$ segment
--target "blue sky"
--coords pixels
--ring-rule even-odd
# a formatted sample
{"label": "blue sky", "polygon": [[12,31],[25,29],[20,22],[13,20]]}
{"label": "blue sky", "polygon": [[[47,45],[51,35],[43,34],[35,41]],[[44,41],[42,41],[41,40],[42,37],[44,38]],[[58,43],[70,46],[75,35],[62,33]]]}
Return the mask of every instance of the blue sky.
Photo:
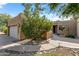
{"label": "blue sky", "polygon": [[5,13],[10,15],[14,17],[18,15],[19,13],[23,12],[24,8],[20,3],[9,3],[7,4],[0,4],[0,12],[1,14],[5,14]]}
{"label": "blue sky", "polygon": [[[6,14],[4,13],[11,15],[12,17],[16,17],[19,13],[23,12],[24,8],[22,5],[23,4],[17,3],[10,3],[6,4],[7,3],[3,4],[0,4],[0,14]],[[44,11],[44,16],[45,14],[47,18],[51,20],[58,20],[59,19],[57,15],[56,17],[56,13],[54,12],[48,14],[48,11],[50,11],[49,7],[46,5],[44,6],[42,6],[46,8],[45,13]]]}

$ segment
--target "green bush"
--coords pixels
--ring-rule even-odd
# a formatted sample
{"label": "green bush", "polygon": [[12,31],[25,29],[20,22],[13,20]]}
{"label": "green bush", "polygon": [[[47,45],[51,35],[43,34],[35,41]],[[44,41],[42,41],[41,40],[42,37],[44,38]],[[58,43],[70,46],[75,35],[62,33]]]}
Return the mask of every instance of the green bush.
{"label": "green bush", "polygon": [[8,30],[8,28],[5,28],[3,31],[5,31],[3,32],[7,34]]}
{"label": "green bush", "polygon": [[22,28],[22,31],[26,37],[27,38],[31,38],[37,40],[39,40],[43,38],[42,35],[46,32],[50,31],[52,28],[52,22],[48,20],[47,19],[42,17],[38,17],[38,18],[33,17],[29,19],[24,19],[22,25],[21,30]]}
{"label": "green bush", "polygon": [[8,31],[8,27],[6,25],[2,25],[0,28],[0,31],[6,33],[6,35]]}
{"label": "green bush", "polygon": [[75,38],[75,35],[69,34],[70,35],[66,35],[66,37],[71,38]]}

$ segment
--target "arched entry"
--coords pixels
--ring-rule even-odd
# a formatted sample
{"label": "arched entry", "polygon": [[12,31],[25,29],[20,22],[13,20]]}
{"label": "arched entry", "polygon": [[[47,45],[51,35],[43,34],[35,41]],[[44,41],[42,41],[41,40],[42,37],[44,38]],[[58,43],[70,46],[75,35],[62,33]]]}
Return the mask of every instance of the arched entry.
{"label": "arched entry", "polygon": [[56,34],[57,32],[57,25],[53,25],[53,33]]}

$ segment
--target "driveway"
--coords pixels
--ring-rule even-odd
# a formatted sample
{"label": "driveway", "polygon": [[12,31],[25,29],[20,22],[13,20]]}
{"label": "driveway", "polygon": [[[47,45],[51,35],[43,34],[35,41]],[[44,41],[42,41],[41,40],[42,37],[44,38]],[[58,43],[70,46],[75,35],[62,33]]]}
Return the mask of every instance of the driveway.
{"label": "driveway", "polygon": [[57,35],[53,35],[53,38],[51,39],[55,40],[67,42],[74,43],[78,43],[79,45],[79,39],[77,38],[70,38],[62,37]]}
{"label": "driveway", "polygon": [[16,42],[16,39],[12,38],[13,37],[9,37],[6,35],[0,35],[0,47],[6,45]]}
{"label": "driveway", "polygon": [[71,38],[61,37],[57,35],[53,35],[53,38],[49,40],[49,42],[57,45],[60,46],[72,48],[79,48],[79,39],[75,39]]}

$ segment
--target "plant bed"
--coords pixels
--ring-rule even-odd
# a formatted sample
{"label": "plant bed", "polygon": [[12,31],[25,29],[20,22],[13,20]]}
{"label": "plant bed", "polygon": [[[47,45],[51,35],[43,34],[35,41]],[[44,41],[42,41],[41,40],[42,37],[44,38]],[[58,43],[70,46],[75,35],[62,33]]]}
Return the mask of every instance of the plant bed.
{"label": "plant bed", "polygon": [[38,45],[41,44],[50,43],[46,40],[53,37],[52,32],[53,31],[48,31],[50,32],[45,32],[42,36],[42,38],[39,38],[35,40],[36,39],[33,39],[30,41],[24,44],[25,45],[36,45],[34,44]]}
{"label": "plant bed", "polygon": [[43,41],[39,40],[41,41],[36,40],[32,40],[28,42],[23,44],[24,45],[37,45],[41,44],[50,43],[46,40],[41,40]]}

